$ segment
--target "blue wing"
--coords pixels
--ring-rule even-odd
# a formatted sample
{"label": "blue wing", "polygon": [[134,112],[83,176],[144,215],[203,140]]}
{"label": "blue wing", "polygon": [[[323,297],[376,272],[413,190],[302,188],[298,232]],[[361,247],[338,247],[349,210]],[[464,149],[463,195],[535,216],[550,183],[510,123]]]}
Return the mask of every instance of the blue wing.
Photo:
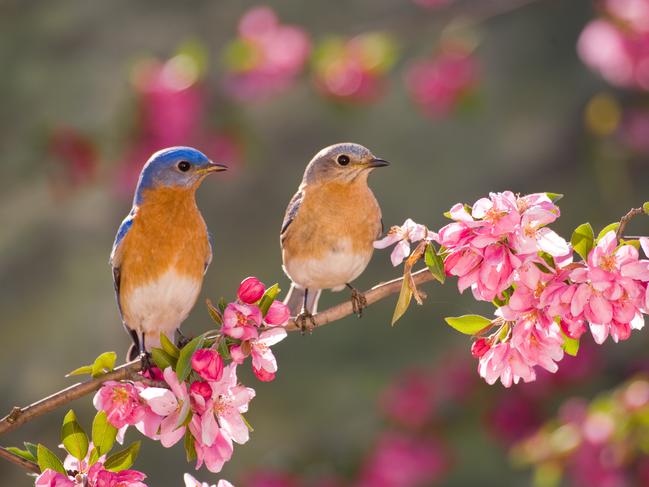
{"label": "blue wing", "polygon": [[301,205],[303,197],[303,191],[300,189],[293,197],[289,203],[285,214],[280,233],[280,238],[282,242],[283,242],[286,235],[286,231],[295,218]]}
{"label": "blue wing", "polygon": [[121,224],[116,235],[112,250],[111,252],[110,263],[112,267],[113,280],[117,303],[120,314],[122,317],[122,309],[120,299],[120,287],[121,279],[119,251],[122,242],[132,225],[136,214],[136,207],[134,207]]}

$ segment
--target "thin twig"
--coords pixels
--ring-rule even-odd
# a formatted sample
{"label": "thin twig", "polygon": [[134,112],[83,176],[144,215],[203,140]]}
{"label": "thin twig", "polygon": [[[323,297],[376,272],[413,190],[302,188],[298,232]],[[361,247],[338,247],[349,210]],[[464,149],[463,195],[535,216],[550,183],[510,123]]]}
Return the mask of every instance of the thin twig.
{"label": "thin twig", "polygon": [[0,457],[25,469],[32,472],[38,474],[41,472],[39,466],[35,463],[31,461],[25,459],[11,452],[4,447],[0,447]]}
{"label": "thin twig", "polygon": [[28,406],[21,408],[14,407],[11,412],[0,421],[0,435],[16,429],[25,423],[50,411],[79,398],[98,390],[104,382],[109,381],[132,380],[136,378],[135,373],[141,370],[141,360],[136,360],[122,365],[118,367],[114,370],[99,377],[83,382],[72,385],[67,388],[55,393],[36,402]]}
{"label": "thin twig", "polygon": [[625,215],[620,219],[619,225],[616,232],[616,239],[619,241],[626,227],[630,220],[637,216],[644,214],[643,208],[633,208]]}
{"label": "thin twig", "polygon": [[[323,326],[331,322],[339,320],[349,315],[353,314],[353,308],[351,300],[349,300],[319,313],[313,316],[314,327],[318,327]],[[383,283],[380,283],[364,293],[368,306],[388,296],[399,292],[402,285],[403,277]],[[423,269],[412,274],[412,278],[417,285],[433,280],[434,278],[428,269]],[[301,329],[292,319],[287,326],[287,331],[300,331]]]}

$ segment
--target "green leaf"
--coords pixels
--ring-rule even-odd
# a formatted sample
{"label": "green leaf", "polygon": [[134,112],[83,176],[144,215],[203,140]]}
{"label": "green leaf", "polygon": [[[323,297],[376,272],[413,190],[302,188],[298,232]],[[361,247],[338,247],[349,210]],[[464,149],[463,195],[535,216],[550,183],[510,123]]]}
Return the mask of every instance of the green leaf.
{"label": "green leaf", "polygon": [[596,243],[609,232],[612,231],[617,231],[617,230],[619,226],[619,222],[615,222],[608,225],[602,229],[598,235],[596,240],[595,243]]}
{"label": "green leaf", "polygon": [[221,313],[220,312],[213,304],[208,298],[206,301],[208,312],[213,321],[217,323],[218,325],[222,325],[223,322]]}
{"label": "green leaf", "polygon": [[87,366],[82,366],[66,374],[65,377],[71,377],[69,376],[92,374],[93,368],[93,366],[89,365],[85,365]]}
{"label": "green leaf", "polygon": [[176,359],[163,350],[159,348],[152,348],[150,352],[153,360],[157,367],[164,371],[168,367],[174,368],[176,365]]}
{"label": "green leaf", "polygon": [[29,442],[24,442],[24,445],[27,451],[33,456],[35,462],[38,455],[38,450],[37,452],[38,447],[37,445]]}
{"label": "green leaf", "polygon": [[227,304],[224,298],[222,297],[221,297],[218,302],[217,304],[219,311],[223,314],[227,306]]}
{"label": "green leaf", "polygon": [[571,240],[572,247],[585,261],[588,257],[588,255],[594,245],[594,233],[590,223],[585,223],[578,226],[573,233]]}
{"label": "green leaf", "polygon": [[107,420],[107,416],[105,411],[99,411],[96,415],[93,421],[92,428],[92,440],[95,448],[100,456],[108,453],[113,447],[118,430]]}
{"label": "green leaf", "polygon": [[254,429],[245,416],[242,413],[241,417],[247,428],[250,432],[254,432]]}
{"label": "green leaf", "polygon": [[564,334],[564,342],[562,346],[565,353],[572,356],[576,356],[578,352],[580,343],[578,339],[571,338]]}
{"label": "green leaf", "polygon": [[412,298],[412,292],[406,278],[404,279],[402,285],[400,293],[394,311],[391,323],[392,327],[401,318],[408,308]]}
{"label": "green leaf", "polygon": [[65,469],[61,461],[55,454],[42,444],[37,444],[37,462],[42,473],[47,469],[50,469],[63,474],[66,474]]}
{"label": "green leaf", "polygon": [[89,456],[88,463],[90,465],[92,465],[98,461],[100,457],[100,455],[97,449],[98,448],[92,448],[92,449]]}
{"label": "green leaf", "polygon": [[95,377],[102,375],[113,370],[116,362],[117,356],[115,352],[104,352],[96,358],[94,362],[92,368],[92,376]]}
{"label": "green leaf", "polygon": [[162,348],[167,354],[177,359],[179,356],[179,350],[177,346],[169,340],[169,339],[164,333],[160,333],[160,340]]}
{"label": "green leaf", "polygon": [[265,316],[273,302],[281,291],[277,283],[267,289],[266,290],[259,303],[259,307],[263,316]]}
{"label": "green leaf", "polygon": [[189,429],[186,429],[184,437],[184,446],[186,454],[186,458],[187,462],[193,462],[196,458],[195,440]]}
{"label": "green leaf", "polygon": [[21,449],[16,447],[7,447],[6,450],[24,459],[32,462],[36,462],[36,458],[34,457],[30,451]]}
{"label": "green leaf", "polygon": [[128,469],[134,464],[140,449],[141,442],[138,440],[125,449],[107,457],[104,466],[105,470],[116,472]]}
{"label": "green leaf", "polygon": [[648,215],[649,215],[649,201],[647,202],[645,202],[642,206],[643,212]]}
{"label": "green leaf", "polygon": [[89,443],[88,437],[79,423],[73,410],[71,410],[65,415],[61,431],[61,440],[66,450],[74,457],[80,460],[84,459],[88,451]]}
{"label": "green leaf", "polygon": [[425,255],[425,262],[432,275],[441,283],[444,283],[446,277],[443,260],[436,250],[433,244],[429,243],[426,248]]}
{"label": "green leaf", "polygon": [[179,382],[185,381],[191,372],[191,359],[195,351],[202,347],[204,339],[203,335],[193,339],[180,350],[179,357],[175,369]]}
{"label": "green leaf", "polygon": [[472,315],[465,315],[458,317],[446,317],[445,320],[447,324],[463,334],[474,335],[491,326],[492,322],[491,320],[483,316],[470,314]]}
{"label": "green leaf", "polygon": [[218,350],[220,354],[224,360],[228,360],[231,358],[227,341],[227,339],[223,338],[219,344]]}
{"label": "green leaf", "polygon": [[554,203],[555,203],[562,199],[565,196],[562,194],[546,192],[546,196]]}

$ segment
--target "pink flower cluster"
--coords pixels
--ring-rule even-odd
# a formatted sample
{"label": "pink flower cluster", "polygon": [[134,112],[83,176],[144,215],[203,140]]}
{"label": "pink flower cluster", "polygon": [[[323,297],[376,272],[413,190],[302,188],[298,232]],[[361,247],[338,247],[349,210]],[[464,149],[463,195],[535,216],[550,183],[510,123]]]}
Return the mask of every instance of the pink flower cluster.
{"label": "pink flower cluster", "polygon": [[[233,454],[233,443],[244,444],[249,440],[249,428],[243,416],[255,394],[254,390],[239,383],[237,377],[237,367],[248,355],[252,356],[253,371],[260,380],[268,381],[273,379],[277,370],[277,363],[270,347],[287,336],[285,326],[289,319],[289,309],[282,303],[273,299],[264,316],[260,307],[266,295],[266,288],[257,278],[249,277],[242,282],[238,290],[237,301],[226,306],[222,318],[221,334],[213,348],[198,348],[191,357],[191,372],[186,382],[181,382],[172,367],[167,367],[161,375],[167,387],[152,387],[140,382],[106,382],[94,397],[95,408],[106,411],[108,421],[119,430],[118,439],[122,439],[127,426],[135,426],[142,434],[159,441],[165,447],[172,447],[184,437],[190,437],[197,457],[197,470],[204,463],[210,472],[219,472]],[[217,348],[223,340],[226,344],[233,362],[226,365]]]}
{"label": "pink flower cluster", "polygon": [[301,72],[308,58],[311,46],[308,35],[303,29],[296,26],[281,24],[271,7],[254,7],[246,12],[239,22],[238,31],[239,37],[226,48],[226,62],[228,66],[228,72],[224,81],[226,91],[231,95],[242,100],[265,98],[282,91],[289,87]]}
{"label": "pink flower cluster", "polygon": [[395,44],[391,37],[384,33],[378,32],[370,32],[352,38],[348,40],[337,38],[328,39],[319,46],[314,55],[314,81],[317,89],[327,97],[343,102],[360,104],[373,102],[383,94],[386,81],[387,73],[394,63],[396,52]]}
{"label": "pink flower cluster", "polygon": [[462,45],[453,44],[445,47],[431,59],[419,61],[409,68],[406,78],[406,83],[412,98],[417,105],[421,107],[422,111],[433,118],[442,118],[451,114],[466,97],[472,94],[477,87],[479,78],[478,64],[473,54]]}
{"label": "pink flower cluster", "polygon": [[584,63],[597,72],[609,82],[620,87],[649,90],[649,0],[603,0],[601,4],[601,16],[589,22],[580,35],[577,45],[577,51]]}
{"label": "pink flower cluster", "polygon": [[[64,467],[67,473],[66,475],[51,469],[47,469],[38,476],[35,481],[35,487],[148,487],[143,481],[147,478],[144,473],[133,470],[124,470],[117,472],[109,471],[104,468],[105,456],[100,457],[94,464],[90,465],[89,460],[90,452],[85,459],[81,461],[68,454],[64,462]],[[89,450],[89,453],[92,449],[92,444]]]}
{"label": "pink flower cluster", "polygon": [[[568,243],[547,226],[560,216],[559,209],[545,192],[519,197],[508,190],[479,199],[472,207],[457,203],[447,214],[454,222],[443,227],[438,234],[425,235],[424,227],[411,221],[391,231],[387,237],[375,244],[379,249],[397,243],[392,255],[393,264],[398,264],[409,254],[409,241],[425,238],[434,239],[440,244],[446,274],[457,276],[460,293],[470,287],[476,301],[493,301],[497,306],[496,317],[481,330],[470,332],[478,337],[472,345],[472,354],[479,359],[478,373],[491,385],[499,380],[507,387],[522,380],[528,382],[535,380],[537,366],[554,373],[564,355],[564,348],[589,329],[596,343],[602,344],[609,335],[616,341],[628,339],[632,330],[644,327],[644,316],[649,308],[649,260],[641,259],[637,248],[630,244],[618,245],[615,230],[608,231],[597,240],[584,261],[573,262],[573,253]],[[649,256],[649,238],[642,238],[637,243]]]}

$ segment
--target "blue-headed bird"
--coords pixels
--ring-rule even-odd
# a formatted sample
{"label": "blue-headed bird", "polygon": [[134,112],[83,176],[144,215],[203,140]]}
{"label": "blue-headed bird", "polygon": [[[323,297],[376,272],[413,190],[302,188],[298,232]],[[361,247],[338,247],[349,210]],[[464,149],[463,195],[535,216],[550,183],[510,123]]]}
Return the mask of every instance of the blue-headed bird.
{"label": "blue-headed bird", "polygon": [[206,224],[195,202],[195,192],[205,177],[212,173],[225,170],[226,165],[214,163],[198,150],[187,147],[172,147],[156,152],[143,167],[136,189],[132,209],[119,228],[110,257],[117,302],[123,323],[133,340],[128,356],[132,361],[139,353],[146,357],[146,351],[160,344],[160,333],[164,334],[174,341],[174,335],[193,307],[199,294],[205,272],[212,258],[212,250]]}
{"label": "blue-headed bird", "polygon": [[370,150],[358,144],[350,143],[341,143],[324,148],[314,156],[307,166],[300,187],[288,205],[282,226],[280,238],[284,271],[293,283],[284,301],[289,307],[303,329],[307,328],[307,321],[312,321],[322,289],[340,291],[346,287],[351,288],[353,311],[360,316],[366,304],[365,297],[349,284],[365,270],[373,254],[373,243],[381,234],[383,230],[380,206],[368,185],[368,176],[373,169],[390,165],[387,161],[374,156]]}

